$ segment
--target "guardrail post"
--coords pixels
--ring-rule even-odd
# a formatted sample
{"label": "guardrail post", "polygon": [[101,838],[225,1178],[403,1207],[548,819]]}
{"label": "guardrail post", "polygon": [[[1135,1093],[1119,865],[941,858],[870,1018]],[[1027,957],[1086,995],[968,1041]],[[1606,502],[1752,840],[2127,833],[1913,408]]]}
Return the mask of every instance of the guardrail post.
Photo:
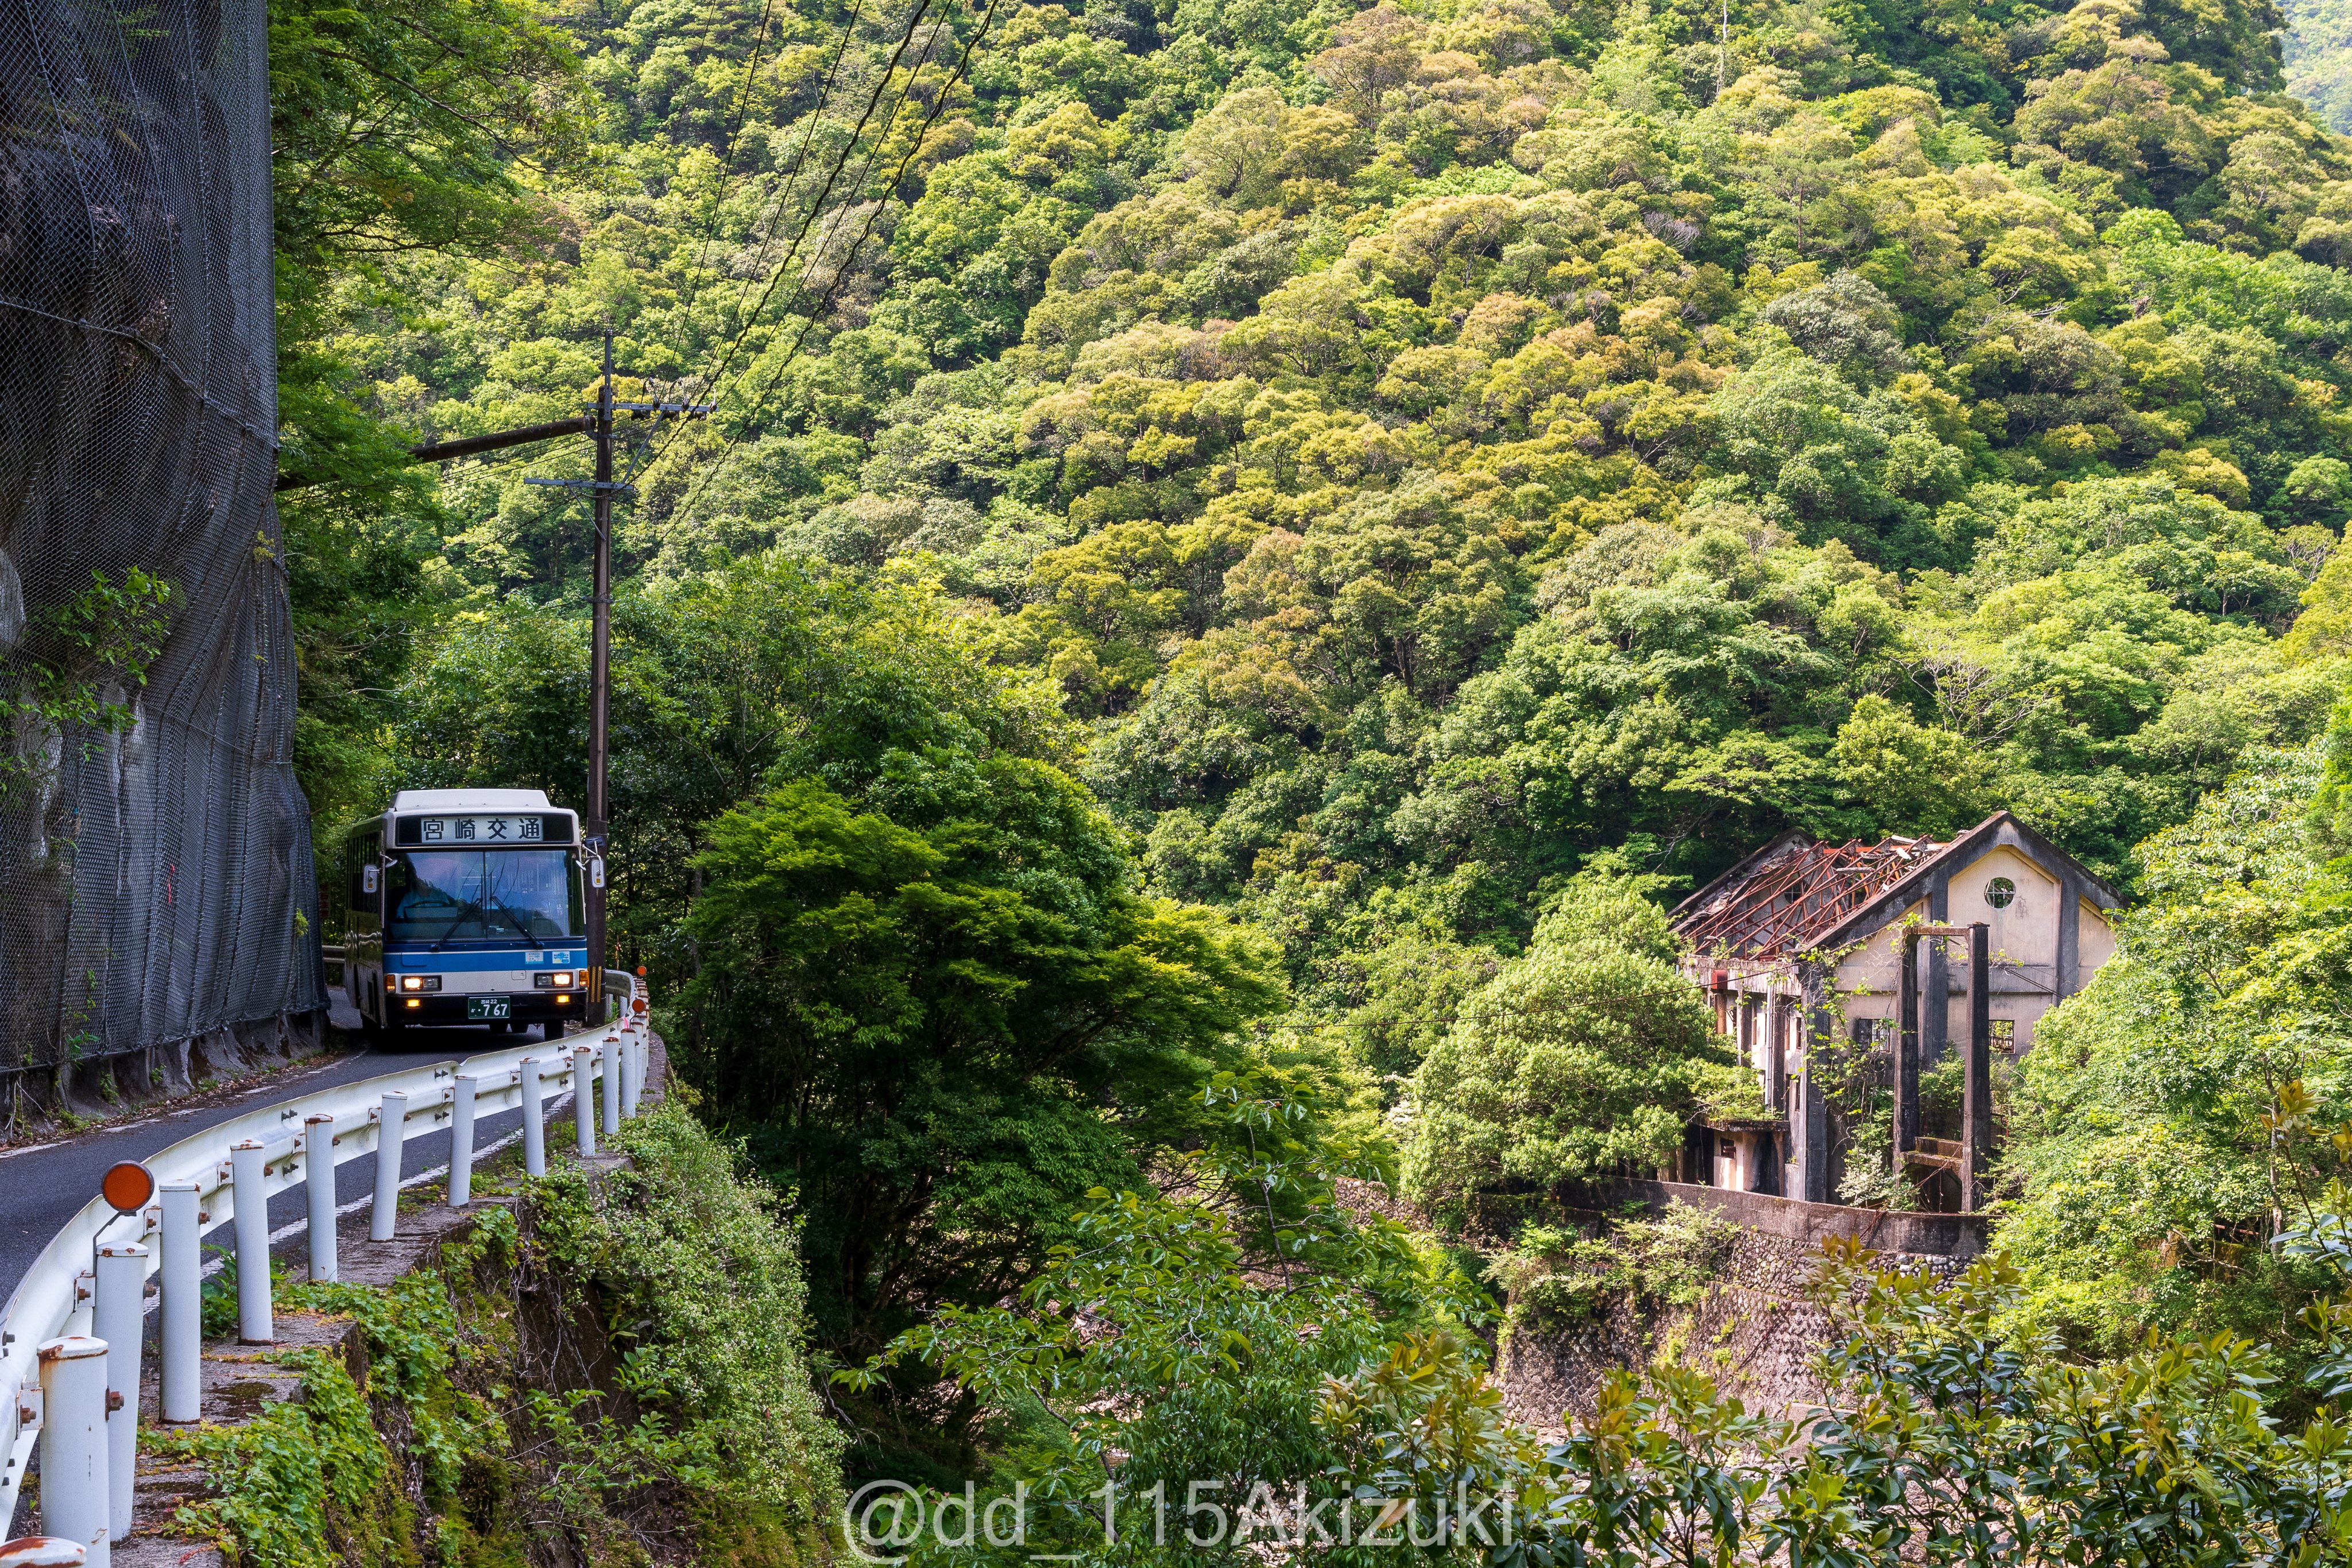
{"label": "guardrail post", "polygon": [[258,1141],[246,1140],[232,1148],[234,1218],[239,1333],[240,1343],[263,1344],[274,1342],[269,1260],[269,1222],[263,1170],[268,1150]]}
{"label": "guardrail post", "polygon": [[304,1148],[308,1222],[309,1279],[314,1282],[333,1282],[338,1273],[335,1117],[320,1114],[308,1117],[305,1122]]}
{"label": "guardrail post", "polygon": [[633,1019],[624,1025],[622,1030],[624,1077],[622,1110],[625,1117],[634,1119],[637,1114],[643,1075],[641,1043]]}
{"label": "guardrail post", "polygon": [[86,1568],[88,1559],[85,1548],[79,1543],[60,1537],[34,1535],[0,1543],[0,1568]]}
{"label": "guardrail post", "polygon": [[102,1245],[98,1257],[94,1323],[98,1337],[107,1343],[106,1370],[110,1496],[110,1540],[126,1539],[131,1527],[137,1440],[140,1365],[143,1336],[143,1296],[149,1249],[132,1242]]}
{"label": "guardrail post", "polygon": [[407,1097],[400,1092],[387,1092],[382,1100],[371,1222],[371,1240],[381,1242],[392,1240],[395,1231]]}
{"label": "guardrail post", "polygon": [[37,1348],[44,1409],[41,1440],[41,1514],[45,1531],[84,1543],[89,1564],[109,1568],[110,1496],[107,1437],[107,1342],[91,1336],[69,1336],[43,1342]]}
{"label": "guardrail post", "polygon": [[460,1209],[469,1203],[475,1136],[477,1078],[461,1074],[454,1079],[452,1111],[452,1144],[447,1196],[448,1207]]}
{"label": "guardrail post", "polygon": [[602,1088],[604,1135],[615,1138],[620,1131],[623,1074],[621,1041],[617,1032],[604,1036],[600,1053],[604,1067]]}
{"label": "guardrail post", "polygon": [[518,1067],[522,1105],[522,1125],[526,1174],[534,1179],[546,1175],[545,1135],[541,1061],[535,1057],[525,1057]]}
{"label": "guardrail post", "polygon": [[594,1097],[594,1084],[593,1075],[593,1051],[590,1046],[583,1044],[572,1049],[573,1092],[577,1129],[577,1152],[583,1157],[591,1157],[596,1154]]}
{"label": "guardrail post", "polygon": [[196,1182],[164,1183],[160,1191],[163,1218],[159,1281],[162,1294],[160,1358],[161,1416],[167,1423],[190,1423],[201,1417],[201,1188]]}

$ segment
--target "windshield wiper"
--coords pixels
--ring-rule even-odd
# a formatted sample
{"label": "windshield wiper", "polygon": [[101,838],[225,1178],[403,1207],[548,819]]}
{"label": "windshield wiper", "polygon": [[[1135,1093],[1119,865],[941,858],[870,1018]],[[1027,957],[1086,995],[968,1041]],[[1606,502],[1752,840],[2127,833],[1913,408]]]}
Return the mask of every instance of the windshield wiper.
{"label": "windshield wiper", "polygon": [[452,919],[440,936],[434,941],[428,951],[438,952],[446,942],[453,937],[457,927],[470,915],[478,915],[481,912],[480,900],[469,900]]}

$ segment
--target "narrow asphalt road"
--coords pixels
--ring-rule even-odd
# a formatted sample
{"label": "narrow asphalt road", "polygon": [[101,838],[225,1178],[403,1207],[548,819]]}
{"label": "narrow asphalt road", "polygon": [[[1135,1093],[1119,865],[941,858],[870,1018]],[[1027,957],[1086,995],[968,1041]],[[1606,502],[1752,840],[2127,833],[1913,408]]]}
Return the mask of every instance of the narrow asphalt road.
{"label": "narrow asphalt road", "polygon": [[[19,1281],[54,1236],[96,1192],[103,1171],[121,1160],[138,1160],[251,1108],[347,1082],[465,1057],[521,1041],[519,1036],[490,1034],[486,1027],[413,1028],[397,1051],[358,1051],[273,1073],[245,1094],[177,1110],[167,1102],[111,1126],[14,1151],[0,1150],[0,1303],[13,1294]],[[404,1144],[403,1176],[412,1176],[448,1162],[451,1133],[445,1124],[429,1131],[413,1126]],[[375,1181],[373,1153],[341,1163],[335,1173],[340,1204],[371,1197]],[[299,1185],[273,1197],[270,1207],[272,1230],[301,1219],[307,1214],[305,1190]],[[478,1122],[478,1145],[487,1145],[520,1127],[520,1111],[509,1110]],[[339,1006],[335,1021],[354,1046],[360,1041],[357,1014]],[[547,1107],[550,1124],[571,1101],[568,1092]],[[206,1240],[226,1246],[232,1228],[223,1224]]]}

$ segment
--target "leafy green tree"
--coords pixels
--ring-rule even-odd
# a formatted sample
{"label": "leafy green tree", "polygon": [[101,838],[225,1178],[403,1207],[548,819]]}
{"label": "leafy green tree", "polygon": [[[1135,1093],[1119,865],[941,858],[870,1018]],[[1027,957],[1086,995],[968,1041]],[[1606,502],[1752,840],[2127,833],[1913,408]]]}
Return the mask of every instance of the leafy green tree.
{"label": "leafy green tree", "polygon": [[870,1351],[920,1312],[951,1301],[992,1301],[1019,1283],[1074,1198],[1092,1186],[1135,1181],[1150,1149],[1181,1134],[1185,1088],[1234,1053],[1234,1034],[1281,995],[1262,945],[1202,911],[1142,898],[1129,891],[1123,842],[1074,782],[1046,763],[966,745],[887,751],[854,800],[812,777],[781,784],[718,820],[698,864],[705,883],[682,928],[698,967],[681,1000],[681,1057],[720,1113],[759,1127],[761,1158],[802,1196],[818,1317],[831,1343]]}
{"label": "leafy green tree", "polygon": [[1416,1118],[1405,1166],[1407,1186],[1433,1214],[1459,1220],[1482,1189],[1501,1186],[1535,1186],[1612,1174],[1625,1166],[1654,1168],[1678,1148],[1691,1096],[1705,1066],[1725,1057],[1706,1009],[1675,966],[1674,941],[1656,905],[1625,884],[1589,879],[1573,884],[1538,926],[1529,950],[1463,1002],[1457,1023],[1415,1071],[1411,1094]]}
{"label": "leafy green tree", "polygon": [[2309,846],[2305,822],[2322,768],[2316,747],[2265,756],[2146,850],[2147,904],[2126,918],[2121,948],[2087,988],[2043,1019],[2021,1072],[2007,1167],[2023,1187],[2000,1233],[2026,1281],[2026,1321],[2059,1327],[2094,1344],[2118,1348],[2149,1325],[2191,1333],[2251,1332],[2290,1317],[2328,1283],[2324,1274],[2263,1246],[2284,1225],[2307,1218],[2342,1162],[2331,1134],[2352,1115],[2341,1053],[2331,1045],[2345,1003],[2336,953],[2343,942],[2335,873]]}
{"label": "leafy green tree", "polygon": [[[1448,1262],[1394,1221],[1357,1217],[1335,1200],[1338,1179],[1379,1176],[1379,1162],[1335,1124],[1310,1083],[1289,1072],[1255,1069],[1213,1075],[1195,1093],[1202,1143],[1184,1159],[1173,1195],[1148,1189],[1091,1192],[1018,1300],[943,1311],[842,1380],[869,1389],[900,1363],[927,1363],[989,1407],[1026,1414],[1047,1430],[1017,1449],[1015,1477],[1035,1500],[1029,1552],[1045,1542],[1088,1555],[1231,1561],[1253,1532],[1247,1516],[1304,1490],[1328,1502],[1342,1454],[1324,1416],[1330,1383],[1380,1361],[1401,1331],[1454,1327],[1478,1310],[1475,1292]],[[1131,1545],[1108,1551],[1103,1526],[1105,1484],[1110,1483],[1114,1531]]]}

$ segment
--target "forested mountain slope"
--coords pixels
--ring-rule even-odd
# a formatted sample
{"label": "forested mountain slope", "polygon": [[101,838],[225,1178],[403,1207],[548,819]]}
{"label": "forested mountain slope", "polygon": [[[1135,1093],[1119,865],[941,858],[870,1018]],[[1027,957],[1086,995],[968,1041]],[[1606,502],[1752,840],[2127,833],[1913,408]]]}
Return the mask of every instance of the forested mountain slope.
{"label": "forested mountain slope", "polygon": [[[577,413],[611,327],[626,388],[717,402],[709,421],[635,427],[616,612],[615,921],[625,955],[688,988],[679,1056],[805,1207],[814,1318],[831,1349],[863,1355],[938,1305],[1004,1300],[1090,1186],[1120,1188],[1222,1134],[1205,1074],[1275,1072],[1376,1155],[1376,1115],[1484,986],[1462,1049],[1511,1033],[1508,998],[1602,984],[1658,1003],[1661,1035],[1590,1103],[1672,1133],[1713,1048],[1627,897],[1672,897],[1790,825],[1831,837],[1946,832],[2007,806],[2124,887],[2253,747],[2286,756],[2325,727],[2352,636],[2352,147],[2285,91],[2274,10],[2242,0],[1712,5],[1183,0],[1162,5],[638,0],[534,18],[499,0],[310,12],[278,0],[279,233],[289,549],[304,664],[304,780],[326,826],[399,784],[537,783],[580,796],[588,508],[529,479],[587,476],[577,441],[418,475],[401,448]],[[2184,1233],[2238,1222],[2261,1159],[2231,1121],[2225,1180]],[[2035,1089],[2045,1110],[2149,1086],[2124,1069]]]}
{"label": "forested mountain slope", "polygon": [[[2274,649],[2352,498],[2337,400],[2352,289],[2334,264],[2352,204],[2344,146],[2284,96],[2262,8],[2180,13],[2095,1],[2063,14],[1752,8],[1730,16],[1513,5],[999,11],[956,80],[980,17],[924,20],[888,78],[895,18],[865,16],[837,61],[842,17],[816,8],[646,5],[571,20],[584,62],[586,144],[526,194],[554,227],[545,248],[383,259],[325,337],[366,411],[434,437],[553,417],[576,403],[609,319],[626,369],[719,398],[719,417],[656,448],[622,534],[625,565],[659,580],[761,548],[933,577],[1003,663],[1046,672],[1092,732],[1086,768],[1171,891],[1249,904],[1307,953],[1364,919],[1510,939],[1543,886],[1601,851],[1696,877],[1789,821],[1827,833],[1939,831],[2007,803],[2112,875],[2247,743],[2307,729],[2323,684]],[[580,453],[551,450],[446,475],[436,585],[520,595],[493,614],[578,594],[585,508],[522,477],[576,472]],[[828,178],[835,195],[775,282]]]}
{"label": "forested mountain slope", "polygon": [[2326,0],[2295,0],[2284,8],[2287,26],[2281,43],[2287,89],[2310,106],[2330,128],[2341,131],[2352,121],[2352,34],[2342,9]]}

